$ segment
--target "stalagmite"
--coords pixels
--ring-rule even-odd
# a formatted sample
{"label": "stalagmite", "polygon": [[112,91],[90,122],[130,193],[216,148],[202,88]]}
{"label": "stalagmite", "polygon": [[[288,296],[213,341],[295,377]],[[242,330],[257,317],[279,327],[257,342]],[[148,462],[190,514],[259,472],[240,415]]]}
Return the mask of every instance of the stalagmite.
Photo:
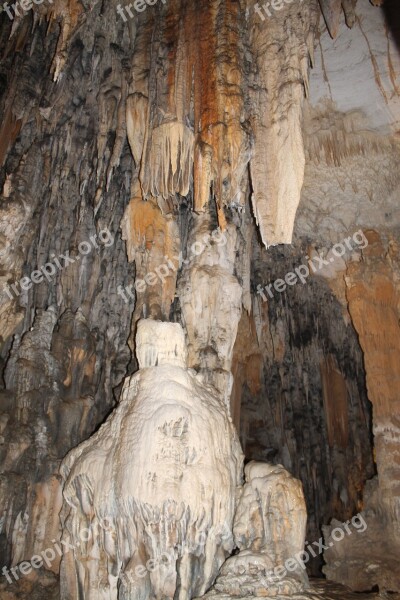
{"label": "stalagmite", "polygon": [[233,531],[236,545],[241,551],[227,560],[221,570],[210,598],[222,594],[233,596],[251,596],[272,597],[297,593],[308,587],[308,580],[304,564],[300,560],[303,554],[307,515],[301,483],[295,479],[280,465],[273,465],[252,461],[245,466],[245,484],[242,489],[235,515]]}
{"label": "stalagmite", "polygon": [[[139,322],[136,342],[139,372],[125,381],[119,406],[95,435],[71,452],[62,464],[65,504],[63,517],[64,527],[63,540],[74,548],[64,556],[61,569],[62,599],[69,600],[81,598],[81,589],[86,600],[129,598],[142,598],[149,594],[157,598],[173,598],[175,594],[182,599],[204,594],[213,582],[220,567],[233,548],[232,529],[237,488],[241,482],[242,452],[227,410],[214,389],[199,381],[193,371],[187,369],[186,347],[183,331],[179,324],[143,320]],[[82,528],[91,528],[92,535],[84,542],[81,534]]]}
{"label": "stalagmite", "polygon": [[[394,0],[88,0],[14,0],[0,3],[0,556],[0,600],[142,600],[188,600],[205,594],[223,599],[289,595],[294,600],[353,598],[336,584],[316,583],[302,568],[306,501],[308,541],[316,543],[323,529],[327,544],[335,540],[335,529],[360,513],[368,527],[306,562],[308,574],[347,583],[356,589],[398,590],[400,467],[399,379],[400,67],[400,5]],[[247,464],[245,485],[241,487],[243,453]],[[54,557],[35,567],[43,552]]]}

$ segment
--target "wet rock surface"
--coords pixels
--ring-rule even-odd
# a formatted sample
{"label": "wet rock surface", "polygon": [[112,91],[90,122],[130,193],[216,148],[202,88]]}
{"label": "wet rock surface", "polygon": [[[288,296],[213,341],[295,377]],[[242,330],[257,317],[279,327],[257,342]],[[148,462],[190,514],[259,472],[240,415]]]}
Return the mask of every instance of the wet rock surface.
{"label": "wet rock surface", "polygon": [[[3,6],[0,14],[0,564],[16,567],[67,536],[59,517],[62,504],[62,480],[58,470],[67,453],[92,438],[117,404],[124,381],[138,371],[134,337],[141,318],[183,325],[189,352],[188,389],[210,386],[225,415],[230,411],[247,459],[280,463],[302,482],[309,518],[307,540],[317,540],[333,518],[340,523],[362,510],[369,525],[365,535],[325,553],[326,571],[330,577],[362,591],[379,584],[381,591],[399,589],[395,562],[398,553],[399,498],[399,7],[395,0],[380,2],[321,0],[286,3],[261,19],[252,0],[218,0],[209,4],[189,0],[160,0],[124,19],[117,13],[117,1],[55,0],[24,9],[11,20]],[[8,598],[58,598],[60,554],[57,553],[44,574],[28,576],[8,586],[2,577],[1,594]],[[321,252],[329,263],[292,288],[263,299],[256,289],[282,277]],[[109,574],[109,556],[117,556],[113,534],[92,555]],[[360,230],[369,247],[357,243],[340,258],[331,247]],[[348,594],[330,583],[300,593],[328,598]],[[62,578],[85,572],[87,557],[83,551]],[[93,510],[89,483],[79,499],[82,515]],[[111,581],[104,584],[115,588],[120,573],[110,558]],[[120,531],[119,548],[139,537]],[[210,570],[215,576],[227,547]],[[320,572],[320,557],[312,572]]]}

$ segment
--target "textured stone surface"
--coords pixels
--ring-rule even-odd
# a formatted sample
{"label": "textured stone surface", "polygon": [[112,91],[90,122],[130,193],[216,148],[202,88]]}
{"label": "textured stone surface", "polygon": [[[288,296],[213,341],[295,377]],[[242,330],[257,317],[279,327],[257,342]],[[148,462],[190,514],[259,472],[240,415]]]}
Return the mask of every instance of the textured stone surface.
{"label": "textured stone surface", "polygon": [[[229,558],[223,565],[213,589],[219,594],[235,596],[273,597],[299,592],[308,587],[308,578],[304,570],[296,561],[294,557],[304,548],[307,515],[301,483],[293,478],[282,466],[252,461],[245,466],[245,483],[240,494],[235,514],[233,530],[235,543],[240,552]],[[284,567],[286,561],[291,559],[295,561],[295,568],[289,572]],[[286,573],[280,577],[276,575],[275,569],[282,567]]]}
{"label": "textured stone surface", "polygon": [[[343,113],[351,113],[356,111],[364,115],[368,124],[368,130],[375,130],[381,134],[398,132],[400,128],[400,109],[399,84],[400,58],[398,47],[400,20],[394,16],[398,7],[396,1],[388,0],[386,4],[386,10],[379,10],[369,2],[358,2],[356,8],[356,19],[351,30],[345,26],[344,15],[341,15],[337,38],[333,42],[326,30],[321,36],[315,50],[315,65],[310,74],[310,98],[313,106],[328,99],[333,102],[337,110]],[[385,17],[391,14],[393,18],[389,22]]]}
{"label": "textured stone surface", "polygon": [[[330,579],[346,583],[356,590],[370,589],[375,585],[386,591],[400,591],[400,574],[398,569],[400,549],[400,453],[399,449],[400,379],[397,357],[400,352],[400,329],[398,316],[400,303],[399,286],[399,250],[398,239],[390,239],[387,248],[376,231],[368,231],[369,246],[363,251],[364,261],[350,265],[345,276],[349,309],[364,351],[368,392],[373,405],[374,415],[373,427],[376,460],[378,471],[378,478],[369,484],[365,493],[363,515],[368,525],[367,529],[355,539],[347,538],[345,544],[329,549],[326,554],[326,564],[324,571]],[[330,528],[325,529],[326,538],[330,533]]]}
{"label": "textured stone surface", "polygon": [[[378,600],[383,599],[399,600],[399,594],[388,595],[376,593],[363,594],[361,593],[353,593],[347,588],[339,584],[333,584],[332,582],[313,580],[310,589],[302,592],[291,595],[280,595],[276,596],[276,600]],[[210,599],[221,600],[242,600],[249,597],[242,595],[236,596],[215,592],[211,592],[205,596]]]}
{"label": "textured stone surface", "polygon": [[[398,59],[398,3],[387,0],[382,9],[360,0],[355,12],[353,0],[320,0],[333,42],[325,31],[318,4],[315,0],[287,3],[263,21],[254,12],[254,0],[203,2],[176,0],[160,1],[124,21],[116,13],[117,0],[56,0],[36,6],[11,22],[3,10],[0,16],[0,165],[0,261],[0,463],[0,554],[7,565],[28,558],[62,535],[58,516],[61,494],[57,468],[67,452],[95,432],[116,403],[123,380],[138,368],[134,353],[137,321],[144,316],[186,324],[190,366],[199,371],[195,381],[215,384],[215,401],[228,406],[233,373],[232,411],[249,458],[266,458],[281,463],[303,481],[310,517],[307,533],[316,539],[332,517],[343,521],[365,505],[365,481],[374,473],[373,450],[378,464],[379,502],[369,509],[385,522],[384,534],[395,529],[398,492],[397,465],[398,440],[397,403],[393,365],[383,347],[381,332],[388,335],[393,353],[398,351],[394,338],[399,274],[394,246],[399,237]],[[386,254],[374,261],[358,250],[268,303],[261,303],[255,288],[293,269],[299,262],[363,228],[379,233]],[[3,288],[67,251],[76,261],[11,299]],[[164,279],[122,298],[119,293],[177,254],[179,266]],[[227,245],[210,244],[201,255],[191,260],[190,247],[219,224],[227,236]],[[54,578],[45,576],[21,582],[21,595],[53,595]],[[93,248],[88,256],[78,256],[78,246],[108,226],[114,243]],[[294,229],[293,247],[262,250],[266,245],[289,240]],[[367,555],[360,554],[353,568],[358,582]],[[373,543],[389,558],[377,527]],[[373,423],[368,397],[372,400],[379,419]],[[107,550],[113,555],[113,537],[107,537]],[[251,197],[260,228],[252,221]],[[355,284],[353,299],[344,278]],[[309,59],[315,66],[308,85]],[[382,384],[382,400],[375,382]]]}
{"label": "textured stone surface", "polygon": [[[212,388],[199,383],[194,373],[186,369],[186,351],[183,331],[179,324],[159,323],[144,320],[139,322],[137,337],[139,372],[125,381],[119,406],[95,435],[69,453],[62,466],[65,501],[63,539],[69,541],[75,549],[64,556],[61,568],[61,599],[79,599],[82,590],[86,600],[128,598],[139,598],[148,593],[158,598],[169,597],[188,598],[205,593],[234,544],[231,533],[237,487],[241,482],[242,454],[236,433],[224,404]],[[80,529],[105,519],[109,520],[111,532],[101,531],[100,536],[83,545]],[[146,565],[148,560],[154,560],[156,566],[141,579],[135,576],[137,567]],[[123,591],[118,592],[118,581]]]}

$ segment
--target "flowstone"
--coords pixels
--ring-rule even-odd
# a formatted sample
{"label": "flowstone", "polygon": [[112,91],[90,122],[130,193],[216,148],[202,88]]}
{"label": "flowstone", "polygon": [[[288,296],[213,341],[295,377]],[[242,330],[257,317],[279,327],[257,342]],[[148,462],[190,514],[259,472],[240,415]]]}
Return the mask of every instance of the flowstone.
{"label": "flowstone", "polygon": [[246,483],[243,487],[234,519],[234,538],[236,547],[241,551],[227,560],[221,570],[213,589],[207,597],[221,596],[243,597],[247,596],[260,597],[290,596],[301,592],[308,588],[308,578],[304,567],[296,558],[304,549],[307,514],[301,482],[290,475],[282,466],[252,461],[245,466]]}
{"label": "flowstone", "polygon": [[[266,596],[297,593],[308,587],[307,574],[293,558],[304,548],[306,512],[301,484],[280,465],[251,462],[245,468],[246,483],[241,487],[243,458],[238,438],[227,409],[224,396],[187,366],[187,354],[184,333],[179,324],[143,320],[138,323],[136,342],[139,371],[125,381],[119,406],[94,436],[69,453],[61,467],[64,484],[64,505],[62,513],[64,554],[61,565],[61,600],[144,600],[148,598],[188,600],[205,594],[217,580],[211,594]],[[295,567],[282,575],[290,558]],[[235,547],[240,553],[230,557]]]}
{"label": "flowstone", "polygon": [[233,548],[232,530],[238,487],[241,483],[243,456],[237,435],[223,400],[214,388],[199,382],[194,371],[187,369],[184,332],[179,324],[143,320],[139,322],[136,341],[139,372],[125,380],[119,406],[91,438],[70,452],[63,462],[61,470],[64,480],[63,543],[69,545],[61,564],[61,600],[141,600],[145,598],[171,598],[187,599],[202,595],[212,585],[221,566]]}

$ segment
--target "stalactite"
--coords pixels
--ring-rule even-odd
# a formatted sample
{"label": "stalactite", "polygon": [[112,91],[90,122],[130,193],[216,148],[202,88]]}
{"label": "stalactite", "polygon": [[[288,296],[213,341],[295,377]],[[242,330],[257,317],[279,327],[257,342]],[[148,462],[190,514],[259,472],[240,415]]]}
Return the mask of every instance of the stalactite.
{"label": "stalactite", "polygon": [[332,37],[335,38],[338,34],[340,19],[342,8],[342,0],[319,0],[322,12],[329,31]]}
{"label": "stalactite", "polygon": [[[284,295],[276,302],[254,298],[254,287],[271,271],[261,260],[257,231],[252,222],[251,201],[264,247],[290,242],[303,179],[305,159],[328,167],[346,164],[348,158],[387,155],[391,179],[384,191],[395,192],[395,139],[368,132],[355,112],[342,116],[330,106],[307,115],[302,135],[304,102],[319,13],[317,0],[289,3],[267,20],[255,15],[254,1],[236,0],[148,2],[144,11],[124,20],[116,15],[117,1],[56,0],[45,2],[8,24],[3,10],[1,28],[0,108],[4,116],[0,136],[2,202],[0,208],[0,320],[2,326],[0,340],[0,457],[3,474],[0,480],[0,550],[10,564],[27,558],[61,535],[57,518],[62,493],[57,469],[66,452],[79,445],[64,465],[67,503],[79,503],[79,515],[63,510],[64,541],[76,539],[80,528],[99,521],[104,490],[98,477],[95,487],[101,501],[93,504],[87,472],[72,481],[71,473],[91,444],[107,437],[98,465],[108,473],[109,496],[129,518],[102,538],[65,559],[61,579],[64,594],[78,570],[89,590],[93,578],[115,595],[119,574],[158,546],[153,527],[160,513],[147,511],[146,480],[138,478],[145,505],[123,497],[130,470],[112,473],[105,466],[128,427],[106,432],[137,399],[142,385],[151,390],[165,360],[157,402],[170,390],[169,367],[184,370],[191,410],[199,417],[219,415],[217,446],[232,435],[235,459],[216,458],[216,470],[232,467],[220,506],[210,493],[208,508],[222,518],[224,509],[232,518],[234,472],[241,458],[229,417],[229,402],[233,404],[248,458],[280,460],[304,481],[306,501],[311,505],[309,530],[317,539],[321,523],[333,514],[344,519],[360,504],[366,476],[372,473],[368,412],[361,355],[354,331],[321,276],[310,284],[310,295],[298,290],[290,302]],[[138,320],[144,316],[185,325],[191,371],[177,364],[184,342],[162,352],[149,346],[139,356],[140,369],[104,429],[97,430],[113,407],[123,382],[137,368],[132,353]],[[179,585],[199,594],[210,584],[233,545],[218,543],[207,554],[206,574],[197,555],[193,572],[184,559],[173,572],[172,581],[154,584],[172,597]],[[24,289],[12,299],[2,285],[16,283],[56,256],[68,253],[74,261],[67,267],[58,267],[53,277]],[[320,0],[331,34],[335,35],[341,3],[349,27],[354,23],[354,0]],[[77,248],[107,227],[113,242],[107,247],[96,245],[86,257]],[[321,196],[314,194],[309,224],[308,237],[314,236],[323,217]],[[164,544],[183,540],[189,512],[179,516],[176,504],[175,530]],[[174,424],[157,421],[174,449],[174,438],[185,438],[178,418]],[[136,455],[150,456],[153,439],[149,421],[142,424],[147,437]],[[380,444],[385,444],[396,429],[382,422],[377,430]],[[125,466],[136,458],[127,439],[118,457]],[[346,173],[335,171],[338,192],[346,190]],[[320,307],[326,304],[338,325],[334,328]],[[286,255],[268,253],[272,261],[284,266]],[[116,500],[110,482],[117,482],[122,494]],[[340,267],[329,272],[339,288]],[[121,595],[127,597],[135,592],[121,583]],[[216,442],[206,426],[209,452]],[[133,421],[132,438],[144,440]],[[168,521],[170,507],[162,503],[161,512]],[[332,405],[335,390],[341,403]],[[233,374],[237,382],[230,398]],[[151,593],[148,580],[143,593]]]}
{"label": "stalactite", "polygon": [[[242,14],[239,3],[219,2],[205,9],[175,1],[166,10],[165,24],[152,44],[153,50],[166,67],[150,83],[147,90],[143,93],[141,81],[130,86],[130,98],[128,108],[128,131],[135,162],[141,164],[140,177],[144,198],[161,196],[166,199],[178,193],[184,196],[188,195],[193,169],[194,209],[201,212],[207,208],[211,192],[217,204],[220,225],[225,229],[224,205],[244,205],[242,182],[250,155],[248,135],[243,126],[244,110],[243,53],[239,30]],[[177,42],[167,54],[165,47],[170,48],[175,38]],[[147,107],[141,94],[149,97]]]}
{"label": "stalactite", "polygon": [[317,16],[316,1],[302,6],[300,19],[296,4],[263,23],[252,10],[249,24],[251,35],[251,47],[254,63],[250,96],[255,110],[252,118],[254,135],[254,149],[250,164],[253,191],[252,200],[254,214],[265,246],[291,242],[294,222],[303,182],[305,162],[302,135],[302,103],[308,86],[309,49],[312,45]]}
{"label": "stalactite", "polygon": [[141,190],[137,189],[136,197],[132,199],[126,209],[121,223],[122,237],[126,242],[128,259],[135,262],[136,272],[136,286],[133,281],[125,289],[125,296],[135,303],[134,324],[144,314],[159,318],[168,318],[175,295],[177,275],[180,265],[180,244],[178,226],[172,215],[163,215],[154,199],[144,202],[141,198]]}
{"label": "stalactite", "polygon": [[177,193],[183,196],[187,196],[189,192],[193,154],[194,138],[193,133],[187,126],[178,122],[164,123],[153,129],[143,160],[143,166],[144,176],[142,181],[144,197],[146,198],[150,195],[154,197],[161,196],[166,199]]}
{"label": "stalactite", "polygon": [[50,9],[48,15],[49,21],[60,19],[60,32],[51,70],[53,74],[54,81],[58,81],[61,75],[68,57],[68,46],[71,37],[78,23],[79,19],[83,12],[82,4],[77,0],[55,0]]}
{"label": "stalactite", "polygon": [[331,102],[328,101],[313,109],[309,106],[305,106],[304,131],[304,138],[306,157],[309,161],[318,165],[323,163],[332,166],[339,166],[352,156],[368,156],[395,150],[397,146],[396,136],[383,136],[378,133],[367,130],[365,116],[359,112],[354,111],[346,114],[338,111]]}
{"label": "stalactite", "polygon": [[[243,21],[243,7],[241,2],[218,0],[210,11],[204,11],[200,8],[199,38],[197,44],[196,53],[201,59],[195,63],[195,89],[196,159],[194,167],[194,205],[197,210],[202,210],[207,204],[211,184],[217,205],[220,210],[227,205],[244,205],[240,184],[250,156],[250,148],[247,133],[242,123],[244,115],[244,88],[243,43],[240,39],[240,25]],[[201,181],[205,170],[205,182]]]}

